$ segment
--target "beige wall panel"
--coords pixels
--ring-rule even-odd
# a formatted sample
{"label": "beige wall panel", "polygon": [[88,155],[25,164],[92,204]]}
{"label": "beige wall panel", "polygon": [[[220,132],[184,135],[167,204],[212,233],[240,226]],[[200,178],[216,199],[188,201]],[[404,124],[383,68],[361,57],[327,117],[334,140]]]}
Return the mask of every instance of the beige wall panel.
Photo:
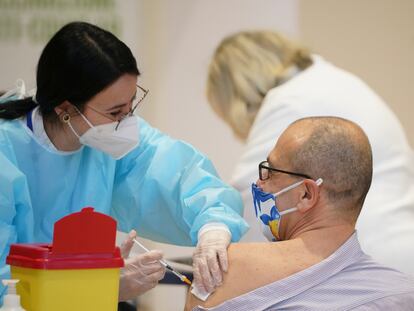
{"label": "beige wall panel", "polygon": [[337,65],[358,75],[368,83],[386,101],[402,122],[411,145],[414,146],[414,124],[413,120],[414,112],[414,79],[413,75],[414,65],[414,1],[406,0],[301,0],[299,8],[299,23],[301,38],[304,43]]}

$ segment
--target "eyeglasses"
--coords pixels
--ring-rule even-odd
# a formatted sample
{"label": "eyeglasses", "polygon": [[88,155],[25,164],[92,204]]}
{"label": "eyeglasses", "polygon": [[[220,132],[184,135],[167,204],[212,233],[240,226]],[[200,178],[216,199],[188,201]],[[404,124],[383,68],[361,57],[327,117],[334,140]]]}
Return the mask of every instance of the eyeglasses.
{"label": "eyeglasses", "polygon": [[[135,97],[132,101],[132,105],[131,110],[127,113],[116,119],[114,117],[110,117],[107,113],[102,112],[97,109],[93,107],[88,105],[89,108],[103,116],[117,123],[115,130],[117,130],[122,120],[134,114],[134,112],[141,102],[142,102],[149,92],[149,90],[142,87],[137,84],[136,87],[137,87],[137,91]],[[138,97],[137,96],[139,92],[143,93]]]}
{"label": "eyeglasses", "polygon": [[122,120],[123,120],[128,117],[133,115],[134,113],[134,112],[141,102],[142,102],[149,92],[149,90],[147,89],[145,89],[137,84],[137,95],[138,93],[138,88],[141,92],[142,90],[142,94],[137,100],[137,96],[135,99],[135,103],[133,103],[132,108],[129,113],[126,114],[121,117],[118,121],[118,123],[116,127],[115,126],[115,130],[117,130]]}
{"label": "eyeglasses", "polygon": [[298,173],[288,171],[275,168],[271,167],[268,161],[262,161],[259,165],[259,177],[261,181],[268,180],[270,177],[270,171],[273,171],[286,174],[292,175],[305,178],[308,179],[312,179],[309,175]]}

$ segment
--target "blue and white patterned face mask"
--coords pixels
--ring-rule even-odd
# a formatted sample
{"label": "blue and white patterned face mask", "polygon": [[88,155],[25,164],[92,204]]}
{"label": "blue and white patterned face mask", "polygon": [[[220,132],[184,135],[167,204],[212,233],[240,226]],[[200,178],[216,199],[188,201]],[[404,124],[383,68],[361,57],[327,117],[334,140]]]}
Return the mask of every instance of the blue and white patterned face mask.
{"label": "blue and white patterned face mask", "polygon": [[[280,226],[281,216],[297,211],[297,207],[293,207],[283,211],[279,211],[276,205],[276,198],[282,194],[297,187],[305,181],[302,180],[284,188],[275,194],[271,193],[265,192],[254,183],[252,185],[252,190],[253,200],[256,216],[260,223],[262,228],[262,232],[265,237],[270,241],[279,241],[280,239],[279,230]],[[320,177],[315,183],[319,186],[323,181]]]}

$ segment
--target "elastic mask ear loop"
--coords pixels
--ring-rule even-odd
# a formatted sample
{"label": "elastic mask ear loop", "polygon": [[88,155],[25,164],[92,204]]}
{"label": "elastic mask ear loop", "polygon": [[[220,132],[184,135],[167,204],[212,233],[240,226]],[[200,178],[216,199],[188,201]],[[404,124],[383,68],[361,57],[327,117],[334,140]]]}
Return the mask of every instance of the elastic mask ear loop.
{"label": "elastic mask ear loop", "polygon": [[[276,198],[280,195],[288,191],[297,187],[303,183],[304,182],[303,180],[298,182],[297,182],[289,186],[274,194],[275,200],[275,207],[276,205]],[[295,211],[297,210],[297,207],[293,207],[283,211],[279,211],[279,215],[281,216]]]}
{"label": "elastic mask ear loop", "polygon": [[295,188],[300,185],[305,181],[302,180],[300,181],[295,183],[285,188],[274,194],[275,198],[276,197],[294,188]]}
{"label": "elastic mask ear loop", "polygon": [[83,119],[89,126],[90,128],[94,128],[94,125],[84,116],[76,106],[73,106]]}
{"label": "elastic mask ear loop", "polygon": [[[285,189],[284,189],[276,194],[275,193],[275,197],[276,197],[282,193],[283,193],[295,187],[300,185],[304,181],[300,181],[290,186]],[[280,216],[293,212],[297,210],[297,207],[293,207],[286,210],[279,212]],[[317,186],[319,186],[323,183],[323,179],[322,178],[318,178],[315,182]]]}
{"label": "elastic mask ear loop", "polygon": [[293,207],[286,210],[282,211],[279,212],[280,217],[281,216],[295,211],[298,209],[297,207]]}
{"label": "elastic mask ear loop", "polygon": [[79,139],[80,137],[77,133],[72,126],[70,122],[71,117],[70,117],[69,113],[66,112],[62,115],[61,120],[61,121],[67,124],[77,138]]}

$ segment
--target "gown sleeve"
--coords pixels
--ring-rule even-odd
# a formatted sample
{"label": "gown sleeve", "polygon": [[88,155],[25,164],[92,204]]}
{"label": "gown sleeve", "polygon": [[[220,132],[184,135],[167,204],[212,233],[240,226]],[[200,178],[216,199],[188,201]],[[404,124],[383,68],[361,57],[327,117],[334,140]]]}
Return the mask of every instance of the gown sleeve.
{"label": "gown sleeve", "polygon": [[[6,156],[5,147],[0,138],[0,229],[0,280],[10,278],[10,268],[6,263],[6,259],[9,253],[10,245],[14,243],[24,243],[29,241],[33,226],[30,201],[26,177]],[[3,296],[5,293],[5,288],[1,282],[0,287],[0,305],[2,305]]]}
{"label": "gown sleeve", "polygon": [[232,233],[232,241],[238,241],[249,227],[242,217],[243,207],[239,193],[220,179],[210,161],[203,155],[191,146],[181,141],[173,139],[148,125],[144,120],[140,119],[140,145],[124,158],[118,161],[115,175],[111,215],[118,220],[118,229],[126,232],[132,229],[136,229],[139,236],[162,242],[188,246],[197,244],[197,233],[204,224],[211,223],[224,223]]}

